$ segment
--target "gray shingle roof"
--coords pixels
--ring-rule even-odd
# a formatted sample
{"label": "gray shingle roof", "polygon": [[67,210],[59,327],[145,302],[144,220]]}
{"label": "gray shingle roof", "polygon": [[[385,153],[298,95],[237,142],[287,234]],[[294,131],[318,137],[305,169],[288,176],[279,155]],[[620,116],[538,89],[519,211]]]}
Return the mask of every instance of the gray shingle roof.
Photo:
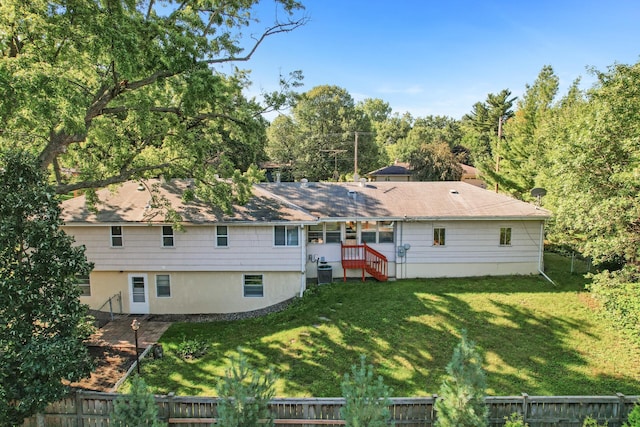
{"label": "gray shingle roof", "polygon": [[[185,223],[200,224],[215,222],[307,222],[319,219],[331,220],[364,218],[381,219],[451,220],[478,219],[545,219],[551,216],[550,212],[527,203],[461,182],[370,182],[364,183],[265,183],[254,186],[254,195],[245,206],[235,206],[232,215],[226,215],[220,210],[197,200],[189,203],[182,202],[182,194],[189,184],[187,180],[177,180],[166,183],[151,179],[147,185],[156,185],[160,196],[169,203],[182,217]],[[113,191],[106,189],[98,191],[100,202],[97,213],[87,210],[84,195],[64,202],[62,220],[68,223],[102,223],[141,222],[166,223],[163,210],[149,206],[151,195],[146,191],[138,191],[138,182],[127,182]]]}

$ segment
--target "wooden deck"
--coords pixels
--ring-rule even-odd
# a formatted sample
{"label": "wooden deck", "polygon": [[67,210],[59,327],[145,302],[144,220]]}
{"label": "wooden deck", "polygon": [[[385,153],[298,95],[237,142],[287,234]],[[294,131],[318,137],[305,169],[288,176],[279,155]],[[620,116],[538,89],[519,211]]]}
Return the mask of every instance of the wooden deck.
{"label": "wooden deck", "polygon": [[347,270],[352,269],[357,269],[361,270],[362,281],[364,281],[367,273],[379,281],[388,281],[388,260],[384,255],[370,247],[366,243],[353,245],[348,245],[341,242],[341,257],[343,272],[343,280],[346,281]]}

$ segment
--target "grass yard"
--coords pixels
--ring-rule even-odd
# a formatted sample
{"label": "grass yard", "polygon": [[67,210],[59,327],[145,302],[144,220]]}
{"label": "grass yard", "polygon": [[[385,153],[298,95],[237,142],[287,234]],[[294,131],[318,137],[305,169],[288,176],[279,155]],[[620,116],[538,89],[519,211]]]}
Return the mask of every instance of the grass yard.
{"label": "grass yard", "polygon": [[[271,365],[278,375],[277,392],[278,397],[339,397],[341,378],[363,354],[393,389],[393,396],[421,396],[437,393],[454,347],[459,341],[459,328],[466,328],[470,339],[475,341],[485,358],[489,395],[512,395],[525,392],[531,395],[600,395],[620,392],[629,395],[640,394],[640,351],[590,309],[593,303],[583,291],[585,278],[569,274],[568,261],[551,253],[546,257],[547,274],[557,282],[555,286],[541,278],[532,276],[410,280],[382,283],[341,282],[313,287],[306,296],[284,311],[261,318],[234,322],[176,323],[161,338],[165,353],[164,359],[143,363],[143,375],[156,393],[214,396],[217,379],[224,371],[229,356],[242,347],[253,366],[265,371]],[[209,352],[200,359],[185,361],[176,357],[174,352],[184,339],[203,340],[210,344]]]}

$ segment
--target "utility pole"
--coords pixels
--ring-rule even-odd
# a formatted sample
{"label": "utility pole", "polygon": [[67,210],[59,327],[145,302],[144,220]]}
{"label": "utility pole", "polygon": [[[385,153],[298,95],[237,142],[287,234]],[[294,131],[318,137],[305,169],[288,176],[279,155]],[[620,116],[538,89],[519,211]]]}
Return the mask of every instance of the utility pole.
{"label": "utility pole", "polygon": [[354,181],[357,181],[359,177],[358,174],[358,134],[360,134],[356,131],[353,133],[355,134],[354,151]]}
{"label": "utility pole", "polygon": [[339,178],[339,173],[337,169],[337,160],[338,154],[340,154],[345,152],[348,150],[342,149],[325,149],[320,151],[325,152],[327,152],[334,156],[334,178],[337,182]]}
{"label": "utility pole", "polygon": [[496,150],[496,164],[495,169],[496,175],[495,192],[498,193],[499,191],[499,186],[498,182],[497,177],[499,171],[500,153],[500,143],[502,136],[502,126],[503,118],[502,114],[499,118],[498,127],[498,138]]}

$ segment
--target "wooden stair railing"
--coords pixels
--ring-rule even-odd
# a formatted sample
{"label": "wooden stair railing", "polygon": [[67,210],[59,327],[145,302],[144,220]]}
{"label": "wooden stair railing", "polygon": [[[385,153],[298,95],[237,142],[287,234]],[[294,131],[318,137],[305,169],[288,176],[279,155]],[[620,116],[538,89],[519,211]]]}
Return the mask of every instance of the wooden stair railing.
{"label": "wooden stair railing", "polygon": [[365,281],[365,272],[368,273],[378,281],[388,281],[388,263],[387,259],[384,255],[365,244],[348,245],[341,242],[341,256],[343,272],[343,280],[346,281],[346,269],[362,269],[362,281]]}

